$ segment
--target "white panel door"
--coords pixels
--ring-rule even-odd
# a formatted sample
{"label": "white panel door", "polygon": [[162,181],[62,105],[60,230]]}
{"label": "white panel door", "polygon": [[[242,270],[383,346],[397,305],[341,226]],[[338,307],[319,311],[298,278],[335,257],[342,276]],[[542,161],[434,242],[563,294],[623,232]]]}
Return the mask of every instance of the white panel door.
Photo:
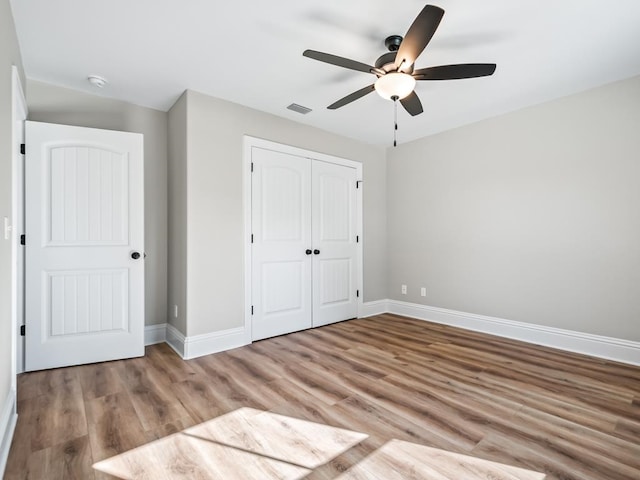
{"label": "white panel door", "polygon": [[312,226],[314,254],[313,259],[313,327],[357,317],[357,214],[356,207],[357,203],[356,190],[357,173],[355,169],[340,165],[319,161],[312,161]]}
{"label": "white panel door", "polygon": [[26,342],[25,365],[27,371],[140,356],[144,354],[144,307],[143,136],[138,134],[32,122],[26,122],[26,140],[27,148],[25,185],[26,189]]}
{"label": "white panel door", "polygon": [[311,269],[312,263],[311,246],[311,175],[310,160],[294,155],[253,147],[252,152],[253,171],[252,176],[252,286],[253,297],[252,339],[256,340],[304,329],[311,327],[312,300],[311,295]]}

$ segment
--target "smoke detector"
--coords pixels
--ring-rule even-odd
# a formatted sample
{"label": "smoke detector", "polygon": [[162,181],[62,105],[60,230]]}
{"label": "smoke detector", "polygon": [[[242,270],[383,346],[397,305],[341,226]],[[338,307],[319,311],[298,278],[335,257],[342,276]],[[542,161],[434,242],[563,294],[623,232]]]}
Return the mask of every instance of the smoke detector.
{"label": "smoke detector", "polygon": [[103,88],[108,82],[106,79],[100,76],[94,75],[89,75],[88,78],[89,83],[94,86],[98,88]]}

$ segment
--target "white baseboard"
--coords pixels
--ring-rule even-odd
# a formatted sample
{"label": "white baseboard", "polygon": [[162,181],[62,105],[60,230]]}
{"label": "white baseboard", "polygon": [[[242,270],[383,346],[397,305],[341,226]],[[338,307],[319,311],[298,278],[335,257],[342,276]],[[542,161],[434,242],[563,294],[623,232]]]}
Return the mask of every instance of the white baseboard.
{"label": "white baseboard", "polygon": [[144,338],[145,346],[166,342],[167,330],[167,323],[162,324],[150,325],[145,326],[144,333]]}
{"label": "white baseboard", "polygon": [[364,318],[389,312],[388,307],[388,300],[384,300],[380,300],[368,302],[363,303],[360,313],[360,318]]}
{"label": "white baseboard", "polygon": [[173,348],[180,357],[184,358],[185,346],[185,336],[178,330],[173,326],[167,323],[166,328],[166,342],[169,346]]}
{"label": "white baseboard", "polygon": [[538,325],[457,311],[393,300],[387,300],[388,308],[387,312],[427,321],[448,325],[523,341],[530,343],[636,365],[640,365],[640,342],[631,341]]}
{"label": "white baseboard", "polygon": [[16,393],[14,390],[10,390],[0,412],[0,477],[4,478],[4,473],[17,420],[16,405]]}
{"label": "white baseboard", "polygon": [[167,325],[166,330],[166,342],[184,359],[191,359],[240,347],[248,344],[246,339],[245,328],[241,327],[196,336],[186,337],[174,327],[171,325]]}
{"label": "white baseboard", "polygon": [[[443,324],[559,349],[640,366],[640,342],[631,341],[498,318],[388,299],[363,303],[360,314],[360,319],[386,313],[391,313],[426,321]],[[243,327],[190,337],[186,337],[174,327],[168,324],[145,326],[145,344],[149,345],[166,341],[183,359],[190,359],[243,346],[251,343]]]}

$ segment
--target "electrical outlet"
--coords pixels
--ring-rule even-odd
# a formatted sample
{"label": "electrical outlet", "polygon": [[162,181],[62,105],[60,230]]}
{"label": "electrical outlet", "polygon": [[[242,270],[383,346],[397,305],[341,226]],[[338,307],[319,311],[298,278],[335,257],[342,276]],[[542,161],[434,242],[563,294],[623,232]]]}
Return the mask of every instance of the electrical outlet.
{"label": "electrical outlet", "polygon": [[8,217],[4,217],[4,222],[3,220],[4,226],[4,239],[6,240],[10,240],[11,236],[12,227],[9,222],[9,218]]}
{"label": "electrical outlet", "polygon": [[173,314],[174,312],[174,318],[178,318],[178,305],[174,305]]}
{"label": "electrical outlet", "polygon": [[402,285],[401,288],[401,293],[404,295],[408,294],[407,293],[407,285]]}
{"label": "electrical outlet", "polygon": [[426,289],[425,287],[421,287],[421,295],[422,297],[426,297]]}

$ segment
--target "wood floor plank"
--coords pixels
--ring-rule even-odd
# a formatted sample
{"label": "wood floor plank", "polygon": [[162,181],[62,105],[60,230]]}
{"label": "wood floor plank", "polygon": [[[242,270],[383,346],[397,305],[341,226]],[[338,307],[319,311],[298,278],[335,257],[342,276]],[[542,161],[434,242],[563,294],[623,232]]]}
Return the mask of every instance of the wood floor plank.
{"label": "wood floor plank", "polygon": [[640,437],[640,418],[639,416],[638,421],[634,421],[625,419],[620,419],[616,424],[613,430],[612,434],[618,437],[632,442],[637,441]]}
{"label": "wood floor plank", "polygon": [[178,433],[153,442],[146,446],[144,455],[139,455],[134,451],[97,463],[95,469],[123,478],[135,480],[142,479],[174,479],[178,480],[207,479],[234,479],[295,480],[303,478],[310,470],[299,466],[269,458],[188,435]]}
{"label": "wood floor plank", "polygon": [[82,390],[77,375],[77,369],[68,369],[47,370],[46,383],[41,384],[41,391],[47,392],[34,398],[32,404],[38,413],[32,423],[33,427],[31,441],[32,450],[39,450],[56,445],[88,434]]}
{"label": "wood floor plank", "polygon": [[199,424],[200,423],[196,421],[190,416],[188,416],[171,422],[150,430],[145,431],[145,436],[148,442],[150,442],[161,439],[174,434],[179,433],[186,429]]}
{"label": "wood floor plank", "polygon": [[[165,344],[148,346],[145,357],[24,374],[18,377],[18,421],[5,472],[6,480],[77,478],[108,480],[122,478],[194,478],[235,480],[241,478],[307,478],[311,480],[335,480],[349,470],[351,478],[363,478],[361,466],[372,468],[369,459],[381,459],[386,466],[391,458],[383,447],[395,441],[410,442],[397,456],[410,455],[402,464],[413,465],[417,476],[424,479],[429,471],[449,480],[464,478],[450,473],[458,461],[445,452],[461,454],[546,474],[546,480],[640,480],[640,368],[437,324],[386,314],[264,340],[234,350],[185,361]],[[297,453],[283,463],[270,457],[291,439],[286,434],[287,417],[366,434],[367,438],[335,456],[318,457],[312,469],[290,463]],[[204,444],[184,432],[238,411],[266,412],[264,418],[283,418],[279,424],[245,421],[262,434],[251,437],[251,431],[214,430]],[[444,451],[440,467],[411,460],[427,447]],[[92,464],[115,458],[108,469],[94,470]],[[515,470],[493,470],[495,478],[508,478]],[[149,446],[149,457],[140,459],[132,453]],[[200,460],[200,454],[222,459],[219,464]],[[280,428],[271,438],[279,445],[269,445],[269,429]]]}
{"label": "wood floor plank", "polygon": [[37,451],[29,457],[25,470],[20,474],[29,479],[52,479],[85,480],[93,480],[95,476],[92,466],[92,459],[88,436],[84,436],[76,439],[66,441],[54,446]]}
{"label": "wood floor plank", "polygon": [[152,362],[155,370],[165,378],[173,382],[186,380],[191,376],[197,374],[190,362],[176,362],[177,354],[173,349],[166,344],[158,344],[151,348],[145,348],[145,357]]}
{"label": "wood floor plank", "polygon": [[524,468],[545,473],[547,480],[637,480],[638,470],[624,466],[620,469],[612,470],[610,465],[594,464],[588,461],[588,453],[575,457],[562,451],[557,450],[556,445],[547,443],[537,443],[506,436],[491,434],[484,438],[472,452],[476,456],[503,463],[513,464],[513,457],[518,458],[519,464]]}
{"label": "wood floor plank", "polygon": [[87,414],[89,434],[94,461],[105,459],[139,446],[146,442],[144,430],[131,400],[127,392],[120,392],[87,401]]}
{"label": "wood floor plank", "polygon": [[346,428],[355,429],[359,431],[370,431],[370,425],[376,424],[375,432],[370,435],[379,439],[381,445],[389,438],[393,438],[449,450],[450,451],[461,452],[459,445],[446,436],[437,434],[438,432],[427,425],[422,425],[395,414],[378,403],[357,395],[355,395],[330,407],[331,416],[340,419],[340,423]]}
{"label": "wood floor plank", "polygon": [[206,375],[196,374],[183,381],[173,383],[171,388],[176,397],[181,403],[185,409],[194,420],[201,422],[208,420],[224,413],[223,409],[219,406],[219,400],[214,391],[214,387]]}
{"label": "wood floor plank", "polygon": [[163,377],[161,373],[155,370],[152,362],[144,358],[136,358],[118,364],[118,371],[125,384],[134,407],[145,430],[151,429],[189,415],[182,404],[170,392],[171,380]]}
{"label": "wood floor plank", "polygon": [[214,355],[198,358],[191,361],[208,379],[213,388],[211,392],[216,398],[216,406],[226,413],[232,410],[245,406],[260,409],[267,409],[268,407],[260,397],[256,397],[253,393],[256,388],[256,383],[253,378],[245,376],[236,376],[229,371],[234,368],[233,364],[224,354]]}
{"label": "wood floor plank", "polygon": [[[5,479],[16,479],[29,478],[24,475],[29,458],[33,451],[31,441],[32,434],[35,424],[34,420],[39,413],[37,402],[32,398],[26,398],[18,401],[17,407],[18,413],[18,418],[5,470]],[[24,378],[25,374],[20,376]]]}
{"label": "wood floor plank", "polygon": [[403,480],[413,478],[420,478],[426,480],[436,480],[442,478],[463,478],[467,480],[483,480],[497,478],[503,480],[544,480],[544,474],[454,453],[396,440],[392,440],[384,445],[370,456],[338,477],[337,480]]}
{"label": "wood floor plank", "polygon": [[549,395],[544,395],[532,390],[522,389],[505,385],[498,386],[485,382],[480,378],[472,378],[468,376],[461,376],[449,369],[441,370],[439,364],[432,364],[430,369],[422,369],[419,373],[414,371],[403,373],[407,377],[416,379],[426,385],[434,384],[457,393],[476,400],[482,400],[490,405],[497,404],[518,404],[524,406],[528,406],[587,427],[593,428],[603,431],[613,430],[618,421],[619,417],[582,405],[558,399]]}
{"label": "wood floor plank", "polygon": [[311,470],[325,463],[364,440],[368,435],[359,432],[277,414],[248,408],[242,408],[183,431],[192,436],[232,447],[307,468]]}
{"label": "wood floor plank", "polygon": [[84,398],[90,400],[123,391],[125,387],[115,368],[114,364],[109,363],[97,364],[84,365],[78,368],[78,375]]}
{"label": "wood floor plank", "polygon": [[295,382],[288,378],[281,378],[267,383],[256,389],[254,393],[265,401],[271,411],[277,411],[278,407],[285,405],[293,405],[297,406],[310,405],[318,406],[319,404],[317,396],[300,386]]}
{"label": "wood floor plank", "polygon": [[342,382],[338,381],[337,377],[326,376],[325,371],[320,371],[316,368],[319,364],[312,362],[306,362],[288,367],[288,378],[293,382],[316,397],[317,399],[325,404],[330,405],[340,401],[352,395],[354,391]]}

